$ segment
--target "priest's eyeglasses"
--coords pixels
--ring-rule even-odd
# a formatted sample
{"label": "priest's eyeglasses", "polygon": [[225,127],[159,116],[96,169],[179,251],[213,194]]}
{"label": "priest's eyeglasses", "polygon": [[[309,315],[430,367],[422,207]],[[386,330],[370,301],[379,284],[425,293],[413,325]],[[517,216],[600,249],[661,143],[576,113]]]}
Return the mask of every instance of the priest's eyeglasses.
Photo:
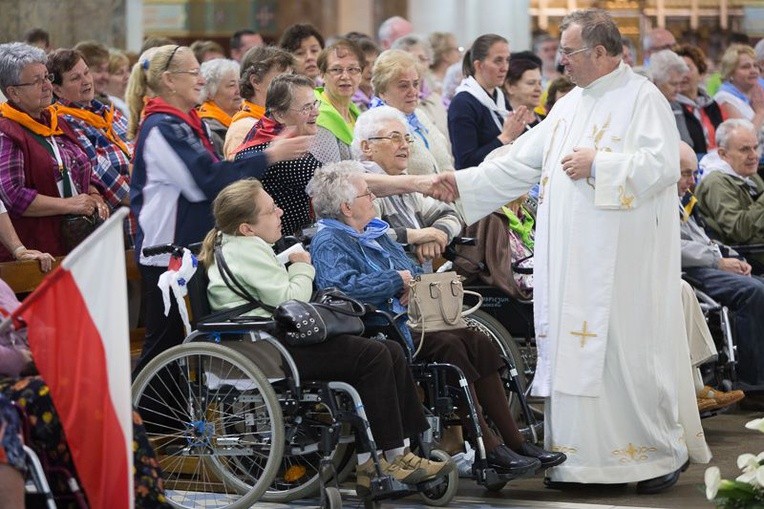
{"label": "priest's eyeglasses", "polygon": [[369,141],[378,140],[389,140],[398,145],[402,145],[404,141],[408,144],[414,143],[414,137],[409,133],[403,134],[399,132],[395,131],[386,136],[382,136],[370,137],[368,139]]}
{"label": "priest's eyeglasses", "polygon": [[50,73],[43,76],[36,77],[33,81],[24,83],[19,83],[11,86],[19,87],[28,86],[33,86],[39,89],[45,82],[52,83],[55,77],[54,73]]}
{"label": "priest's eyeglasses", "polygon": [[590,47],[585,47],[575,50],[573,50],[569,48],[561,48],[557,51],[561,57],[563,56],[567,58],[569,58],[579,53],[580,53],[594,49]]}

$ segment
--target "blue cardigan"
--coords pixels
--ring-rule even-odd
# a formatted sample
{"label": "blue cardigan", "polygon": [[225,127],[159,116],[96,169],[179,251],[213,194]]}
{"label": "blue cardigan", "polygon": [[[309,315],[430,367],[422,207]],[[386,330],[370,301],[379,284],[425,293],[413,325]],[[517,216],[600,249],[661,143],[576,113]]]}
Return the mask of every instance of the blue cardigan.
{"label": "blue cardigan", "polygon": [[[448,109],[448,130],[455,162],[454,166],[458,170],[479,165],[491,151],[503,145],[498,137],[501,132],[493,119],[493,113],[468,92],[462,91],[454,96]],[[498,88],[495,93],[503,93]]]}
{"label": "blue cardigan", "polygon": [[371,304],[381,310],[392,311],[390,300],[400,294],[404,288],[398,270],[409,270],[414,275],[421,273],[421,269],[412,262],[401,246],[385,235],[377,239],[379,243],[391,256],[387,259],[377,251],[363,247],[358,240],[347,233],[333,228],[321,228],[311,242],[310,249],[312,262],[316,270],[316,283],[319,288],[337,287],[346,294],[363,302]]}

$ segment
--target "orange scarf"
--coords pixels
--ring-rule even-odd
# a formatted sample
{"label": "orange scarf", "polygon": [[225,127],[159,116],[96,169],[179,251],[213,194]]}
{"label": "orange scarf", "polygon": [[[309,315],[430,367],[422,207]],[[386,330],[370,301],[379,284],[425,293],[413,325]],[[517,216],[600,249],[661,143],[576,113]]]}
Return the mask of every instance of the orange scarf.
{"label": "orange scarf", "polygon": [[199,116],[202,118],[208,118],[216,120],[227,128],[229,127],[233,119],[214,102],[208,100],[198,107]]}
{"label": "orange scarf", "polygon": [[260,120],[265,114],[265,108],[261,106],[246,100],[243,100],[242,107],[240,111],[235,114],[232,118],[232,122],[245,118],[252,118],[256,120]]}
{"label": "orange scarf", "polygon": [[56,103],[53,107],[59,115],[68,114],[85,122],[95,128],[101,130],[108,139],[115,145],[129,158],[130,154],[128,147],[116,133],[113,128],[114,110],[113,104],[105,111],[104,116],[99,115],[83,108],[72,107],[66,106],[60,103]]}
{"label": "orange scarf", "polygon": [[[64,134],[62,130],[58,128],[58,118],[51,105],[43,110],[43,114],[48,111],[50,119],[50,126],[41,123],[34,119],[28,114],[17,109],[7,102],[0,104],[0,116],[4,117],[16,122],[33,133],[43,137],[55,136]],[[41,119],[45,120],[44,114]]]}

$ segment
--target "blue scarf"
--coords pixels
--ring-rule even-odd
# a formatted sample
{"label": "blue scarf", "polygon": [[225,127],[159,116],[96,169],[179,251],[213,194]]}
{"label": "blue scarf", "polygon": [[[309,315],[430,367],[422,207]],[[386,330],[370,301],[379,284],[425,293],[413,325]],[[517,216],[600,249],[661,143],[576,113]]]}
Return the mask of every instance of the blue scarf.
{"label": "blue scarf", "polygon": [[[423,142],[426,148],[429,149],[429,143],[425,136],[429,131],[421,122],[418,118],[415,112],[405,115],[410,130],[417,135]],[[380,98],[375,95],[371,100],[369,107],[369,109],[385,105],[387,104]]]}
{"label": "blue scarf", "polygon": [[[364,247],[374,250],[381,254],[388,262],[390,270],[394,270],[392,261],[390,259],[390,254],[376,239],[386,234],[389,228],[389,224],[378,218],[372,219],[367,225],[362,233],[347,225],[335,219],[319,219],[317,222],[318,230],[326,228],[335,229],[347,234],[358,240],[361,245],[362,251]],[[407,308],[401,304],[397,297],[391,298],[391,311],[396,315],[407,312]],[[410,333],[405,325],[405,315],[400,322],[399,326],[410,349],[413,348],[413,342],[411,338]],[[366,256],[364,251],[364,257],[371,267],[375,270],[379,271],[384,270]]]}
{"label": "blue scarf", "polygon": [[719,90],[721,91],[725,91],[731,94],[744,102],[749,105],[751,104],[750,98],[741,91],[734,85],[728,81],[724,81],[721,86]]}

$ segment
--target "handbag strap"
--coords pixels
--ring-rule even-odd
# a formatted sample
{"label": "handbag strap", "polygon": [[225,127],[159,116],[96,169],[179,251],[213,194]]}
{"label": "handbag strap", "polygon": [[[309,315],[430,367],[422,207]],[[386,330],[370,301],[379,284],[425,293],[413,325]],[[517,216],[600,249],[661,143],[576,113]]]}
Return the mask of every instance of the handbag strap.
{"label": "handbag strap", "polygon": [[275,310],[275,307],[267,305],[257,299],[238,281],[229,267],[226,262],[222,252],[222,233],[218,232],[214,247],[214,254],[216,265],[223,280],[227,287],[238,296],[250,303],[258,306],[271,313]]}

